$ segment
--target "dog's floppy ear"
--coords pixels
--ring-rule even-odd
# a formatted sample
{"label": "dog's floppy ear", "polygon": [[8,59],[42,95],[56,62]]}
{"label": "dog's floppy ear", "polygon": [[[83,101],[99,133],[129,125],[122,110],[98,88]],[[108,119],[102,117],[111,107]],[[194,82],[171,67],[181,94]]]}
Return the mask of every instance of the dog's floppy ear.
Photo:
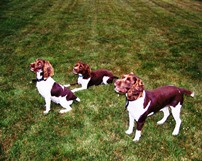
{"label": "dog's floppy ear", "polygon": [[127,95],[127,99],[133,101],[133,100],[137,100],[139,98],[143,96],[144,85],[141,79],[137,79],[135,84],[133,84],[133,86],[128,90]]}
{"label": "dog's floppy ear", "polygon": [[137,78],[135,85],[136,86],[139,88],[143,88],[144,90],[144,85],[141,79],[139,78]]}
{"label": "dog's floppy ear", "polygon": [[45,60],[43,69],[44,73],[44,78],[47,79],[49,77],[54,75],[54,70],[52,66],[49,62],[50,61],[46,61]]}
{"label": "dog's floppy ear", "polygon": [[85,74],[90,75],[91,71],[90,66],[87,64],[83,64],[84,66],[84,72],[85,70],[84,76]]}
{"label": "dog's floppy ear", "polygon": [[141,79],[133,73],[128,74],[132,77],[132,82],[130,83],[134,84],[139,80]]}

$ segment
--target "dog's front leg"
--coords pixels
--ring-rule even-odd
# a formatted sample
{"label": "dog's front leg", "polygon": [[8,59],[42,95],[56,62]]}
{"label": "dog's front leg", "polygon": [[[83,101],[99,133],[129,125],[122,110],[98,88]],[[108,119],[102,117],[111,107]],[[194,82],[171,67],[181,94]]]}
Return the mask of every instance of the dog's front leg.
{"label": "dog's front leg", "polygon": [[135,138],[132,140],[136,142],[139,141],[139,140],[141,136],[141,131],[144,124],[144,122],[137,122],[137,127],[135,135]]}
{"label": "dog's front leg", "polygon": [[87,89],[88,85],[88,81],[89,83],[90,79],[83,79],[83,77],[81,81],[80,79],[81,86],[83,87],[73,89],[72,92],[75,92],[80,91],[86,89]]}
{"label": "dog's front leg", "polygon": [[135,138],[132,140],[136,142],[139,141],[139,140],[141,136],[141,130],[136,130],[135,134]]}
{"label": "dog's front leg", "polygon": [[134,119],[130,113],[129,111],[129,127],[127,131],[124,132],[127,134],[132,134],[134,125]]}
{"label": "dog's front leg", "polygon": [[70,90],[74,93],[78,91],[80,91],[88,88],[84,88],[82,87],[80,88],[76,88],[72,90]]}
{"label": "dog's front leg", "polygon": [[44,114],[47,114],[50,110],[51,101],[50,97],[46,97],[45,99],[46,105],[45,104],[46,107],[46,111],[45,109]]}

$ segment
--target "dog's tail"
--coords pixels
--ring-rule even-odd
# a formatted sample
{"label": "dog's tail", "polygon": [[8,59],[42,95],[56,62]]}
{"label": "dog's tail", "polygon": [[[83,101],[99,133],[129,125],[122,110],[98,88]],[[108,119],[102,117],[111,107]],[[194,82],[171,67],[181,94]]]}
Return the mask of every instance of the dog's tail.
{"label": "dog's tail", "polygon": [[189,96],[194,97],[195,93],[184,88],[179,88],[180,92],[184,94]]}
{"label": "dog's tail", "polygon": [[[118,77],[116,76],[111,76],[108,80],[108,77],[105,81],[104,79],[103,82],[104,84],[111,83],[116,79],[118,79]],[[106,82],[108,83],[105,83]]]}

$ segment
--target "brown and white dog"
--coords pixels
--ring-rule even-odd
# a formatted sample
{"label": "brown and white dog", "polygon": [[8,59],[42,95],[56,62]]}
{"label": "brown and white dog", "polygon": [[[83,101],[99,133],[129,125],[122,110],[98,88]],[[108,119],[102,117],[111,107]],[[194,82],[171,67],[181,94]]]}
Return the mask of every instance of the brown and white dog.
{"label": "brown and white dog", "polygon": [[55,82],[55,81],[50,77],[54,75],[54,70],[52,66],[48,61],[40,59],[37,59],[36,61],[30,64],[30,70],[36,73],[36,80],[35,78],[37,88],[39,93],[44,97],[46,104],[46,110],[43,112],[46,114],[50,111],[50,107],[51,101],[61,105],[61,106],[66,109],[60,110],[60,113],[64,113],[70,111],[72,108],[70,106],[73,102],[75,100],[79,102],[80,102],[80,99],[73,94],[69,89]]}
{"label": "brown and white dog", "polygon": [[171,111],[176,123],[174,130],[172,134],[174,135],[178,135],[180,128],[181,123],[180,114],[181,109],[183,102],[183,95],[185,94],[193,97],[194,93],[186,89],[173,86],[165,86],[152,90],[144,90],[144,85],[141,79],[133,74],[126,74],[120,79],[116,80],[115,85],[115,91],[119,93],[123,93],[126,94],[127,104],[126,102],[126,107],[129,113],[129,127],[127,131],[125,132],[130,135],[133,131],[134,123],[135,120],[137,123],[135,137],[132,141],[137,141],[139,140],[141,135],[141,131],[145,122],[146,118],[151,115],[154,114],[160,110],[164,113],[164,117],[159,121],[156,123],[160,125],[164,123],[167,119],[170,114],[169,111],[169,106],[171,109]]}
{"label": "brown and white dog", "polygon": [[105,69],[101,69],[92,71],[91,70],[89,65],[81,62],[79,61],[74,65],[73,72],[74,74],[78,75],[78,79],[77,83],[81,85],[81,87],[80,88],[76,88],[71,91],[76,92],[84,89],[86,89],[91,86],[96,85],[112,83],[114,79],[116,79],[119,77],[114,76],[113,73]]}

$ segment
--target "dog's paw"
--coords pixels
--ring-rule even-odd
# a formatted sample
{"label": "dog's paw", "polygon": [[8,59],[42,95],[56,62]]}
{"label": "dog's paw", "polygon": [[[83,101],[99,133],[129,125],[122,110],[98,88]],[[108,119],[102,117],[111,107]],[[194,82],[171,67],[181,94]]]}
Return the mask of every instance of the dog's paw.
{"label": "dog's paw", "polygon": [[175,136],[179,134],[179,131],[173,131],[172,135]]}
{"label": "dog's paw", "polygon": [[141,136],[141,131],[140,130],[136,130],[135,136],[133,140],[134,141],[136,142],[139,141],[139,140]]}
{"label": "dog's paw", "polygon": [[82,87],[80,88],[76,88],[72,90],[70,90],[74,93],[78,91],[80,91],[88,88],[84,88]]}
{"label": "dog's paw", "polygon": [[78,91],[76,88],[70,91],[72,91],[74,93]]}
{"label": "dog's paw", "polygon": [[153,112],[152,112],[148,114],[148,117],[153,115],[155,113]]}
{"label": "dog's paw", "polygon": [[70,87],[70,84],[66,84],[66,85],[63,86],[65,87]]}
{"label": "dog's paw", "polygon": [[78,102],[82,101],[77,97],[76,100]]}
{"label": "dog's paw", "polygon": [[157,122],[157,125],[161,125],[164,124],[165,121],[161,120]]}
{"label": "dog's paw", "polygon": [[49,110],[47,111],[42,112],[45,114],[47,114],[49,113]]}
{"label": "dog's paw", "polygon": [[139,138],[134,138],[133,140],[134,142],[138,142],[139,140]]}
{"label": "dog's paw", "polygon": [[124,132],[129,135],[132,134],[133,131],[129,129],[126,131]]}
{"label": "dog's paw", "polygon": [[72,108],[67,108],[69,109],[64,109],[60,110],[59,114],[60,112],[61,114],[64,113],[68,112],[72,110]]}

